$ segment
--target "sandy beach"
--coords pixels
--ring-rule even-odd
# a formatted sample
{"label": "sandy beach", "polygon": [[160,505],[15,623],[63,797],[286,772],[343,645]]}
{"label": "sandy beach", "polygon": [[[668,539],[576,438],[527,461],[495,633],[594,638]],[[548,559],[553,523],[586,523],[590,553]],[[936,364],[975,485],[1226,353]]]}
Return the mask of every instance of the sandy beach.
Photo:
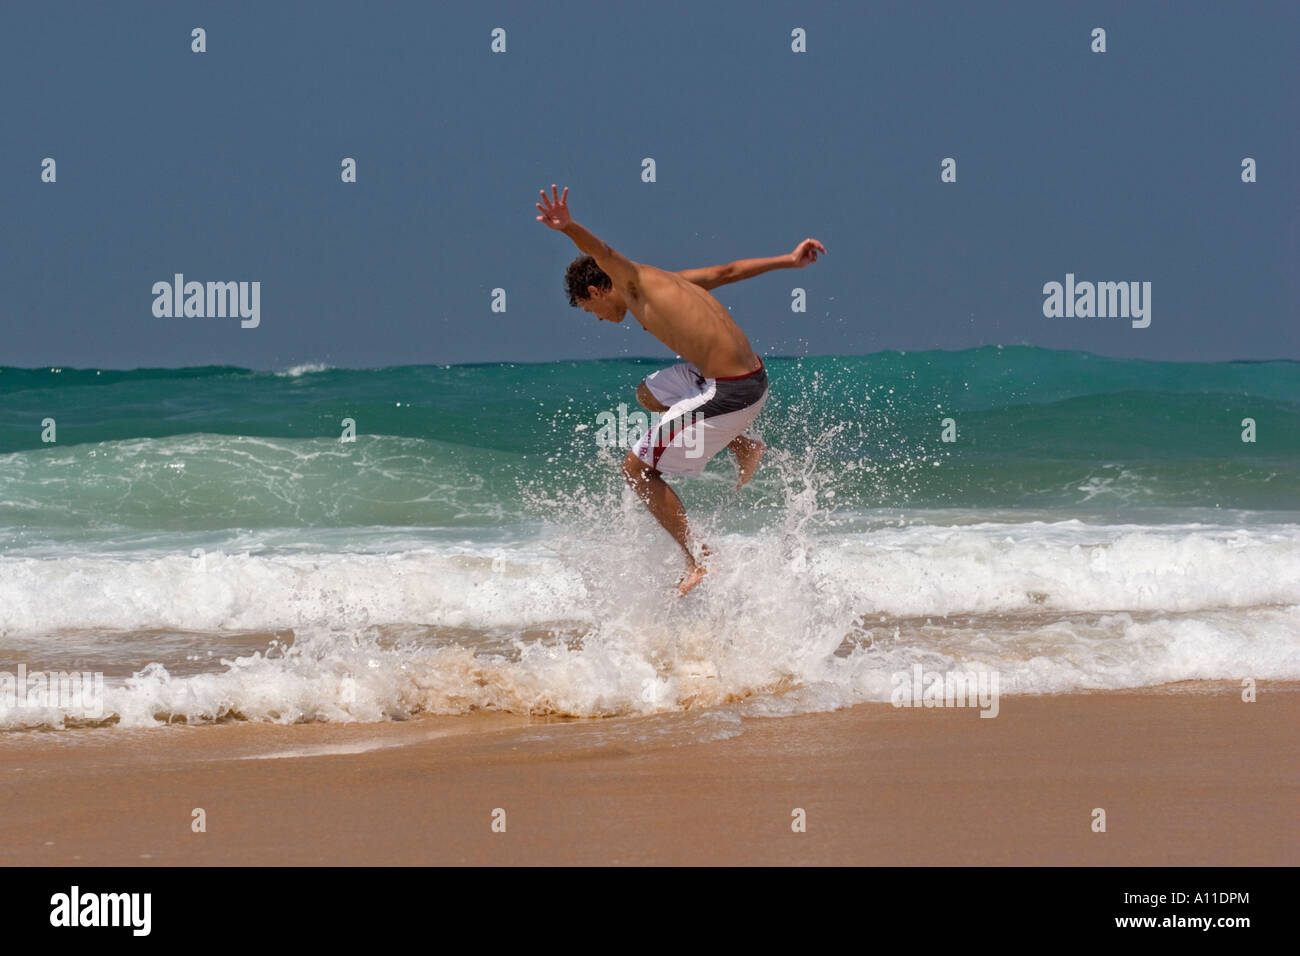
{"label": "sandy beach", "polygon": [[[128,731],[114,729],[8,734],[3,739],[3,860],[10,865],[471,865],[674,864],[817,865],[1294,865],[1298,847],[1300,684],[1260,684],[1256,703],[1242,703],[1239,686],[1218,681],[1131,692],[1004,698],[996,720],[962,709],[898,709],[881,703],[798,717],[710,720],[726,713],[558,722],[496,713],[350,726],[248,724]],[[1106,811],[1106,833],[1092,832],[1093,809]],[[195,807],[206,811],[206,832],[192,832]],[[791,830],[796,808],[806,813],[806,833]],[[493,813],[505,810],[505,832],[493,832]]]}

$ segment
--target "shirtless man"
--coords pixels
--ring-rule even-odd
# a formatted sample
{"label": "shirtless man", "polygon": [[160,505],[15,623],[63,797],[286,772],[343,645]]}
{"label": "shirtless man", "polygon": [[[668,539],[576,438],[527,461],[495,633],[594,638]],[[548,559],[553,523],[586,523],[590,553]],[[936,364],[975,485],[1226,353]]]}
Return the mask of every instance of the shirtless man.
{"label": "shirtless man", "polygon": [[767,371],[726,308],[705,290],[780,268],[801,268],[826,251],[816,239],[805,239],[790,255],[737,261],[729,264],[674,273],[631,261],[572,220],[567,203],[567,186],[561,195],[554,184],[550,198],[542,189],[537,219],[551,229],[564,232],[584,254],[570,264],[565,278],[570,300],[601,320],[621,323],[630,310],[641,326],[687,362],[654,373],[637,386],[637,400],[650,411],[662,413],[659,421],[624,458],[623,473],[630,487],[687,554],[687,569],[678,586],[683,596],[703,578],[709,549],[702,546],[699,559],[693,551],[684,507],[662,474],[689,476],[700,474],[708,460],[726,446],[736,455],[739,471],[738,489],[752,477],[766,446],[741,434],[757,416],[768,396]]}

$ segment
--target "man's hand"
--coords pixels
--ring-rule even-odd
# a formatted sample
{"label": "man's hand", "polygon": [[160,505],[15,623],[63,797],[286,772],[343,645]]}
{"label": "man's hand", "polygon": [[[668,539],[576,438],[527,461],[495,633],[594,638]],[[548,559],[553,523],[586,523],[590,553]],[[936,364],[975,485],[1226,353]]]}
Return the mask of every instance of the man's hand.
{"label": "man's hand", "polygon": [[824,254],[826,250],[822,243],[816,239],[808,238],[800,243],[790,255],[794,268],[801,268],[817,260],[819,254]]}
{"label": "man's hand", "polygon": [[549,200],[544,190],[539,191],[542,201],[536,204],[541,214],[537,217],[538,221],[555,230],[561,231],[572,222],[571,216],[567,204],[568,187],[566,186],[562,195],[558,194],[557,186],[553,184],[552,189],[552,196]]}

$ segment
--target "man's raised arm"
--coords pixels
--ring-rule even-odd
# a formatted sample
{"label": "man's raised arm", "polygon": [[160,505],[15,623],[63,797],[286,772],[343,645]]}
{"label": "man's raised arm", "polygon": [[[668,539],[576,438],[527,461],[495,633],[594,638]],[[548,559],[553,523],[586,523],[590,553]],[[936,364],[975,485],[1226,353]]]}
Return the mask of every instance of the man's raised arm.
{"label": "man's raised arm", "polygon": [[818,255],[825,253],[825,248],[818,240],[810,238],[800,243],[791,254],[780,256],[739,260],[723,265],[681,271],[676,274],[688,281],[707,289],[753,277],[776,269],[799,268],[816,261]]}
{"label": "man's raised arm", "polygon": [[560,196],[556,185],[552,185],[552,195],[549,199],[544,190],[540,191],[542,201],[536,205],[541,214],[536,218],[550,228],[564,232],[582,252],[592,256],[618,289],[625,294],[636,298],[640,297],[637,270],[637,265],[580,225],[572,220],[567,204],[568,186]]}

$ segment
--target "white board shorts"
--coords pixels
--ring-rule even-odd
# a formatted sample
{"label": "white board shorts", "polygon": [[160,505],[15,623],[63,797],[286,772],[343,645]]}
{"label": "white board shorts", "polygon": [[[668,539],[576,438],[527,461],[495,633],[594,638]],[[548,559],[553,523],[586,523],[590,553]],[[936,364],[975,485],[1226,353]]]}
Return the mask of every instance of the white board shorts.
{"label": "white board shorts", "polygon": [[739,435],[756,419],[767,399],[769,388],[765,367],[761,364],[757,370],[742,376],[706,379],[693,363],[681,363],[654,373],[645,379],[646,386],[659,402],[668,407],[659,420],[638,442],[634,450],[637,458],[657,471],[678,476],[696,476],[703,470],[707,462]]}

